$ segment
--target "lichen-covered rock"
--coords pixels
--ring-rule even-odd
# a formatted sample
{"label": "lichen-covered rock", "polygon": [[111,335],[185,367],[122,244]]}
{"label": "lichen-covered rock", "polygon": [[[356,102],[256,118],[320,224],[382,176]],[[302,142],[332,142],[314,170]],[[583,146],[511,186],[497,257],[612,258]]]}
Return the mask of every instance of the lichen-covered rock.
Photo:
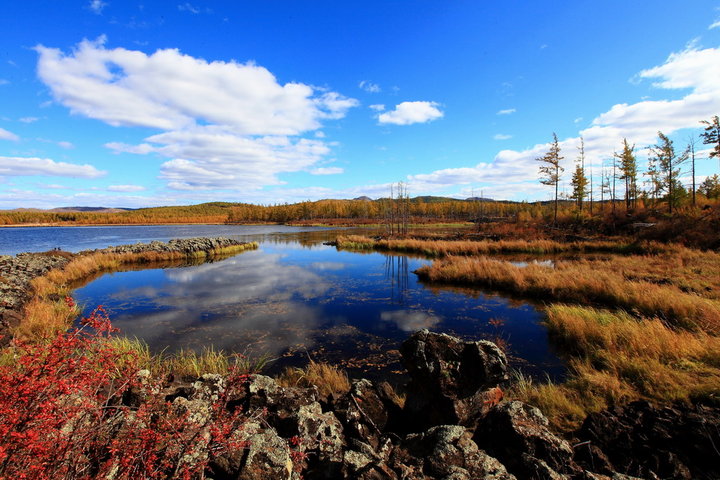
{"label": "lichen-covered rock", "polygon": [[572,461],[573,451],[569,443],[551,432],[548,428],[549,420],[536,408],[518,401],[502,402],[489,411],[481,421],[473,437],[476,443],[491,455],[497,458],[514,474],[521,478],[562,478],[560,474],[578,472],[577,468]]}
{"label": "lichen-covered rock", "polygon": [[[466,479],[510,480],[515,479],[498,460],[490,456],[480,449],[471,439],[471,435],[464,427],[455,425],[435,426],[422,434],[409,435],[393,455],[391,465],[397,470],[406,470],[403,478]],[[409,457],[415,461],[408,461]]]}
{"label": "lichen-covered rock", "polygon": [[210,463],[209,467],[215,480],[231,479],[244,480],[268,480],[272,479],[285,480],[291,479],[293,475],[293,464],[287,442],[278,436],[272,428],[264,428],[257,422],[247,422],[233,434],[232,442],[240,446],[215,459]]}
{"label": "lichen-covered rock", "polygon": [[411,378],[407,388],[405,407],[406,416],[413,421],[408,427],[417,431],[431,426],[443,424],[455,424],[471,426],[503,396],[497,385],[507,380],[507,361],[505,355],[495,344],[485,341],[465,342],[449,335],[433,333],[423,330],[414,334],[402,344],[400,350],[403,362]]}
{"label": "lichen-covered rock", "polygon": [[[644,478],[701,479],[720,479],[720,457],[718,450],[720,443],[720,408],[700,405],[694,406],[681,405],[657,407],[647,402],[634,402],[628,405],[589,415],[576,435],[580,441],[589,442],[604,453],[615,471]],[[583,467],[590,469],[594,466],[584,458],[585,453],[578,449],[576,457]]]}

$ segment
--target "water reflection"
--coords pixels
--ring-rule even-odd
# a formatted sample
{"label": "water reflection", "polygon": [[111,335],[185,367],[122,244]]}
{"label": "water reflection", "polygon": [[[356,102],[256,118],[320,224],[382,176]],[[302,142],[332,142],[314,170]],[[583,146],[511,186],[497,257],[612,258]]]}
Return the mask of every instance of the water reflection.
{"label": "water reflection", "polygon": [[273,365],[274,370],[306,362],[308,357],[341,365],[349,369],[351,374],[386,378],[401,371],[397,349],[409,334],[422,328],[451,333],[467,339],[502,338],[509,344],[512,363],[530,374],[558,376],[563,372],[562,364],[549,347],[545,330],[540,324],[541,316],[530,304],[480,292],[424,287],[411,272],[429,261],[400,255],[366,254],[338,251],[319,242],[304,244],[297,239],[293,241],[267,241],[256,251],[251,251],[220,261],[187,267],[121,272],[101,277],[76,291],[76,298],[89,307],[103,303],[110,311],[114,323],[124,334],[145,339],[154,351],[199,348],[205,345],[252,354],[268,354],[278,359]]}

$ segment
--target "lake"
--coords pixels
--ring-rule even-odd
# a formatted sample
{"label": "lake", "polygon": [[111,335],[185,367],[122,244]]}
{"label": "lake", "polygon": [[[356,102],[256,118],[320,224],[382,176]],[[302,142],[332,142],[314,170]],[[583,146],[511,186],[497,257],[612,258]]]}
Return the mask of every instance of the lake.
{"label": "lake", "polygon": [[[268,373],[276,372],[287,366],[307,364],[308,358],[344,366],[352,376],[401,380],[403,372],[398,353],[399,344],[412,333],[423,328],[448,333],[467,339],[490,339],[505,344],[512,366],[532,376],[562,377],[565,367],[550,346],[540,313],[532,304],[472,289],[458,289],[423,285],[412,272],[430,260],[411,256],[339,251],[322,243],[335,238],[337,230],[275,226],[204,226],[100,227],[69,227],[0,229],[0,253],[11,253],[21,245],[23,250],[45,250],[57,246],[72,251],[135,242],[197,236],[226,236],[259,242],[260,249],[207,263],[128,271],[105,274],[76,289],[74,295],[87,312],[102,304],[123,334],[145,340],[154,352],[201,348],[206,345],[255,357],[265,355],[272,358]],[[9,232],[16,236],[13,247],[5,243]]]}

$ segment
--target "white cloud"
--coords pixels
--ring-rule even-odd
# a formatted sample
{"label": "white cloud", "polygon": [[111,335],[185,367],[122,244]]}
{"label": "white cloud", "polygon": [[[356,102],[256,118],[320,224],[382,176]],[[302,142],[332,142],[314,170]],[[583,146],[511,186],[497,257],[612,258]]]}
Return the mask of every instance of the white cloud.
{"label": "white cloud", "polygon": [[0,128],[0,139],[2,140],[19,141],[19,137],[15,134],[9,131],[2,128]]}
{"label": "white cloud", "polygon": [[373,105],[369,105],[369,108],[375,111],[380,112],[385,110],[385,105],[383,104],[371,104]]}
{"label": "white cloud", "polygon": [[720,20],[717,20],[709,26],[708,29],[720,28]]}
{"label": "white cloud", "polygon": [[344,173],[344,169],[340,167],[322,167],[312,170],[310,173],[314,175],[329,175],[340,174]]}
{"label": "white cloud", "polygon": [[25,123],[33,123],[39,120],[39,118],[37,117],[27,116],[29,117],[23,117],[19,119],[20,122]]}
{"label": "white cloud", "polygon": [[73,149],[75,145],[68,141],[60,141],[56,144],[62,148],[67,149]]}
{"label": "white cloud", "polygon": [[369,93],[377,93],[381,92],[381,89],[379,85],[371,82],[369,81],[364,80],[359,82],[358,87]]}
{"label": "white cloud", "polygon": [[107,5],[107,3],[101,0],[91,0],[88,6],[88,8],[96,14],[101,14],[103,10]]}
{"label": "white cloud", "polygon": [[254,189],[281,183],[277,176],[282,173],[306,170],[330,153],[330,144],[317,139],[306,139],[299,136],[319,130],[325,121],[342,118],[349,109],[359,104],[356,100],[325,89],[319,89],[297,82],[282,84],[266,69],[251,63],[215,61],[211,62],[186,55],[172,49],[157,51],[151,55],[121,48],[109,49],[104,46],[105,38],[94,41],[83,41],[68,55],[56,49],[39,46],[38,74],[51,90],[56,100],[69,108],[74,113],[101,120],[113,126],[138,126],[158,129],[162,132],[146,138],[144,143],[132,146],[110,141],[106,146],[118,152],[141,154],[156,154],[170,159],[161,166],[161,176],[172,189]]}
{"label": "white cloud", "polygon": [[83,165],[73,164],[34,157],[8,157],[0,156],[0,176],[32,176],[36,175],[95,178],[105,175],[106,172],[98,170],[93,166],[87,164]]}
{"label": "white cloud", "polygon": [[211,62],[185,55],[174,49],[159,50],[151,55],[121,48],[109,49],[104,48],[105,38],[93,42],[85,40],[70,54],[66,55],[57,49],[38,46],[38,73],[58,101],[68,107],[75,113],[104,121],[112,126],[139,126],[166,130],[192,127],[200,123],[223,125],[234,129],[240,135],[295,135],[319,128],[323,119],[340,118],[358,102],[333,92],[317,92],[310,86],[299,83],[280,84],[268,70],[255,64],[217,61]]}
{"label": "white cloud", "polygon": [[438,108],[439,104],[435,102],[421,101],[413,101],[411,102],[403,102],[397,105],[394,110],[383,113],[378,116],[378,120],[380,124],[410,125],[416,123],[425,123],[443,117],[443,112]]}
{"label": "white cloud", "polygon": [[516,109],[514,108],[511,108],[507,109],[498,110],[497,115],[508,115],[512,114],[516,112]]}
{"label": "white cloud", "polygon": [[503,140],[507,140],[512,138],[512,135],[506,134],[495,134],[493,137],[494,140],[498,140],[502,141]]}

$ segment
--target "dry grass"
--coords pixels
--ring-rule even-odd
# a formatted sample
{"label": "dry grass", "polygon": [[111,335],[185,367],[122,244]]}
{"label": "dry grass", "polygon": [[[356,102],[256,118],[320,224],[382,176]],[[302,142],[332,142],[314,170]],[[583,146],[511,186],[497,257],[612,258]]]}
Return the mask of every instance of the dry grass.
{"label": "dry grass", "polygon": [[277,379],[282,386],[291,387],[307,387],[316,386],[321,396],[326,397],[330,395],[340,395],[346,393],[350,390],[350,383],[347,374],[339,368],[327,364],[312,361],[304,368],[287,368]]}
{"label": "dry grass", "polygon": [[666,402],[701,400],[720,402],[720,338],[705,333],[671,329],[661,320],[649,318],[639,319],[624,312],[613,312],[577,306],[552,305],[547,308],[547,324],[551,333],[570,354],[571,377],[563,384],[558,385],[550,382],[536,385],[522,377],[516,384],[512,395],[540,407],[557,427],[565,429],[576,427],[586,414],[617,404],[637,399],[645,399]]}
{"label": "dry grass", "polygon": [[258,373],[263,370],[269,360],[267,356],[252,359],[244,355],[218,350],[211,346],[205,347],[199,352],[192,350],[180,350],[171,354],[163,352],[152,354],[148,345],[141,339],[116,336],[108,339],[109,344],[114,351],[120,354],[121,362],[123,358],[135,360],[140,368],[149,370],[153,376],[172,374],[179,377],[197,378],[205,374],[228,374],[231,370],[241,374],[246,373]]}
{"label": "dry grass", "polygon": [[438,258],[453,255],[471,256],[476,255],[522,253],[533,254],[584,253],[619,253],[623,254],[640,253],[655,253],[673,251],[674,247],[651,242],[640,244],[630,242],[596,241],[561,242],[553,240],[484,240],[478,241],[458,240],[383,239],[379,240],[356,235],[337,237],[338,248],[362,250],[379,250],[421,254],[430,257]]}
{"label": "dry grass", "polygon": [[519,267],[508,262],[482,257],[449,257],[420,268],[416,272],[420,278],[434,282],[442,282],[472,284],[545,300],[617,307],[649,317],[659,317],[679,327],[716,334],[720,333],[720,302],[694,293],[686,293],[676,286],[642,281],[632,281],[627,279],[614,261],[582,261],[557,262],[555,268],[535,264]]}

